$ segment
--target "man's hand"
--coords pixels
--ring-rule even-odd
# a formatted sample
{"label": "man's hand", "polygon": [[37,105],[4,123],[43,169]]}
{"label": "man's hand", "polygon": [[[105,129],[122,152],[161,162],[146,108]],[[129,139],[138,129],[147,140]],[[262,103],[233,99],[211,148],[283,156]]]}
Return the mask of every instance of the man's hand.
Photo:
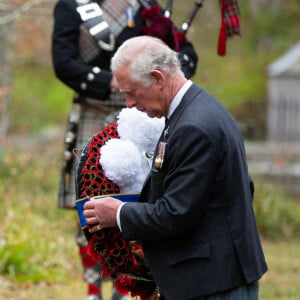
{"label": "man's hand", "polygon": [[123,202],[115,198],[107,197],[108,198],[103,198],[95,200],[93,198],[89,201],[84,204],[84,215],[88,224],[95,225],[89,230],[91,233],[95,232],[100,229],[98,225],[102,228],[113,227],[117,227],[116,214],[119,207]]}

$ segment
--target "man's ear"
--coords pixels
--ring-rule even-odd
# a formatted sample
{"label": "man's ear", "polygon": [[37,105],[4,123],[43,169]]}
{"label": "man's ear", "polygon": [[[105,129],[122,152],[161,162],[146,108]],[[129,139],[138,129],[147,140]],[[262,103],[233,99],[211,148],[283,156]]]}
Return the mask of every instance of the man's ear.
{"label": "man's ear", "polygon": [[157,70],[152,70],[151,69],[150,74],[152,77],[154,81],[154,83],[159,84],[157,85],[161,85],[163,86],[165,81],[165,77],[163,73],[161,71]]}

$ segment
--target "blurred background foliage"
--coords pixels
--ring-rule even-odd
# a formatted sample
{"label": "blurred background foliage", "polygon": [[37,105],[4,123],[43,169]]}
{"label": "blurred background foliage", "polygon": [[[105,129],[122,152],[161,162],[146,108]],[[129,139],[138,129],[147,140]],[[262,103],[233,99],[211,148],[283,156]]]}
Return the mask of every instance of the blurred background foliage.
{"label": "blurred background foliage", "polygon": [[[27,30],[22,19],[15,27],[17,36],[15,41],[12,89],[12,102],[9,109],[11,119],[9,131],[10,140],[0,150],[0,203],[1,207],[0,222],[0,274],[18,283],[26,282],[59,282],[66,281],[79,275],[81,271],[74,239],[76,213],[55,208],[61,157],[63,133],[67,115],[71,103],[72,91],[57,80],[52,68],[50,55],[52,18],[52,12],[47,15],[45,28],[36,24]],[[217,56],[217,42],[221,17],[217,0],[204,2],[188,34],[188,38],[192,41],[199,55],[198,71],[193,80],[209,91],[223,103],[240,123],[253,127],[254,133],[251,138],[259,140],[265,137],[267,95],[267,84],[266,67],[299,40],[300,17],[300,0],[273,1],[280,4],[273,10],[271,6],[272,1],[260,1],[265,4],[253,11],[253,1],[239,1],[241,13],[241,28],[242,36],[227,40],[227,54],[223,57]],[[284,287],[277,276],[290,273],[290,264],[278,265],[285,245],[293,248],[286,253],[292,253],[293,257],[300,257],[299,248],[300,214],[299,199],[290,197],[286,190],[264,183],[261,178],[255,177],[256,189],[254,204],[259,230],[277,275],[272,274],[265,280],[266,286],[262,292],[266,299],[300,299],[300,290],[296,288],[300,273],[300,259],[293,259],[293,277],[285,280]],[[173,19],[178,27],[185,18],[195,1],[175,1]],[[46,139],[45,134],[48,128],[52,128],[53,139]],[[275,247],[279,242],[287,244],[280,244],[277,252]],[[165,1],[159,1],[164,5]]]}
{"label": "blurred background foliage", "polygon": [[[217,55],[217,43],[221,18],[219,5],[217,1],[204,1],[188,33],[188,37],[193,43],[199,56],[198,70],[193,80],[209,91],[215,96],[230,110],[237,120],[255,127],[253,138],[264,138],[266,118],[267,92],[267,66],[299,40],[300,17],[300,0],[280,1],[277,9],[272,9],[272,1],[264,0],[265,5],[254,11],[250,1],[239,1],[241,16],[241,36],[236,36],[227,40],[227,54],[222,57]],[[47,28],[47,34],[40,31],[45,29],[37,27],[28,31],[16,40],[13,88],[13,102],[11,108],[11,114],[13,118],[11,125],[11,131],[36,132],[43,126],[63,123],[70,105],[72,92],[54,77],[50,55],[52,22],[49,14]],[[173,15],[173,19],[176,25],[180,26],[187,16],[195,1],[175,1]],[[28,43],[36,31],[36,42]],[[24,26],[18,25],[17,30],[24,30]],[[163,6],[165,1],[159,1]]]}

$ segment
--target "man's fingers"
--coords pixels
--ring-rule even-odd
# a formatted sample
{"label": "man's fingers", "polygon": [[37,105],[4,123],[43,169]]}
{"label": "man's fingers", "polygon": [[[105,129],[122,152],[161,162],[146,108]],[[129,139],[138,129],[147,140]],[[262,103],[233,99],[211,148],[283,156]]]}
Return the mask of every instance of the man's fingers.
{"label": "man's fingers", "polygon": [[91,209],[85,209],[83,213],[86,218],[92,217],[95,216],[95,210]]}
{"label": "man's fingers", "polygon": [[89,217],[87,218],[86,216],[86,222],[89,224],[94,224],[98,223],[97,218],[95,217]]}
{"label": "man's fingers", "polygon": [[84,205],[84,209],[91,209],[95,208],[95,204],[94,201],[87,201]]}

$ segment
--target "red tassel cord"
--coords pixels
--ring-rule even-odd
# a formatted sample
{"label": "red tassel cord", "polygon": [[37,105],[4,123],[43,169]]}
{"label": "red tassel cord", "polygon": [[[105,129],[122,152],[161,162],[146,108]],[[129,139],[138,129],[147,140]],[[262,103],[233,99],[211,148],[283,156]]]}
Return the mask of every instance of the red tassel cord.
{"label": "red tassel cord", "polygon": [[218,55],[223,56],[226,54],[226,40],[227,38],[226,29],[224,17],[224,0],[221,0],[220,4],[221,8],[221,25],[218,40],[218,46],[217,51]]}
{"label": "red tassel cord", "polygon": [[241,35],[240,30],[240,14],[238,5],[237,0],[220,0],[221,14],[221,23],[219,36],[218,41],[218,47],[217,51],[219,55],[225,55],[226,53],[226,42],[228,37],[233,39],[234,35]]}

